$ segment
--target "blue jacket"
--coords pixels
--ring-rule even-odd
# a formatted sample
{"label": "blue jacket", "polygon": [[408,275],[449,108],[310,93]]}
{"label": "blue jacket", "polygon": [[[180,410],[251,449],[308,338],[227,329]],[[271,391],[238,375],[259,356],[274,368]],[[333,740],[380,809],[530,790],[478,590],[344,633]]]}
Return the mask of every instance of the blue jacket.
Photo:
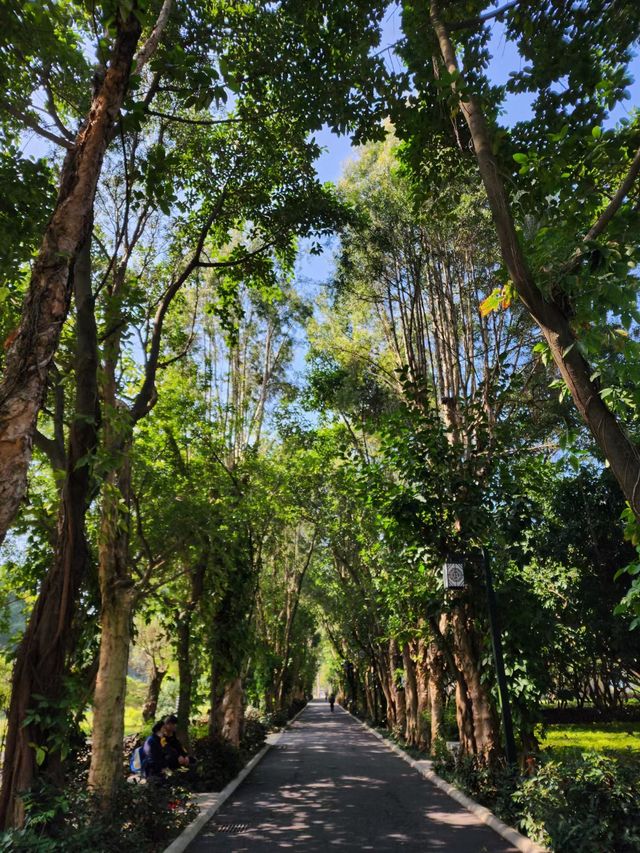
{"label": "blue jacket", "polygon": [[144,759],[142,765],[142,772],[145,777],[154,776],[160,776],[165,768],[174,769],[178,766],[178,757],[174,750],[166,748],[161,737],[156,734],[152,734],[146,740],[144,744],[143,751]]}

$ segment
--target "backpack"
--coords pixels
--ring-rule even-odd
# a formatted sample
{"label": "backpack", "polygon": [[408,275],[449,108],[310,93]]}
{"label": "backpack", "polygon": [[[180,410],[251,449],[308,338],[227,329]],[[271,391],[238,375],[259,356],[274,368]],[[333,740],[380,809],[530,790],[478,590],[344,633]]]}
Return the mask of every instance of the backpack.
{"label": "backpack", "polygon": [[132,773],[138,774],[142,773],[146,757],[144,751],[144,744],[134,749],[130,757],[129,766]]}

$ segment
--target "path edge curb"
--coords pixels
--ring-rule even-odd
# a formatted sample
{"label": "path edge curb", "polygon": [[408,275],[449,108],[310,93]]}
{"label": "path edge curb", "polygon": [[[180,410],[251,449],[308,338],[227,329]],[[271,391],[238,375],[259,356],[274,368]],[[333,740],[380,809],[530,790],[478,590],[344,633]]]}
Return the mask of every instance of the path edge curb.
{"label": "path edge curb", "polygon": [[282,736],[297,720],[307,707],[308,702],[296,715],[287,722],[283,728],[269,736],[267,741],[263,747],[221,791],[200,794],[198,806],[202,809],[197,816],[161,853],[182,853],[197,836],[202,829],[216,813],[230,796],[261,761],[270,749],[278,743]]}
{"label": "path edge curb", "polygon": [[492,812],[472,799],[455,786],[440,777],[431,769],[432,760],[417,760],[413,758],[395,743],[391,742],[369,724],[347,711],[356,721],[377,738],[389,749],[395,753],[414,768],[421,775],[473,814],[484,824],[488,826],[523,853],[551,853],[548,849],[541,846],[502,821]]}

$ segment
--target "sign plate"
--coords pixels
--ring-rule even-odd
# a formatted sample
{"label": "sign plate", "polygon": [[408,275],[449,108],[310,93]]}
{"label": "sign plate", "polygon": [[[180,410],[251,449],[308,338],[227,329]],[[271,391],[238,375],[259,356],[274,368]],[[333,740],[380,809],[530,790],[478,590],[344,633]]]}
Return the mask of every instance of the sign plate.
{"label": "sign plate", "polygon": [[448,589],[463,588],[465,584],[464,577],[464,566],[462,558],[450,556],[444,565],[443,570],[444,589]]}

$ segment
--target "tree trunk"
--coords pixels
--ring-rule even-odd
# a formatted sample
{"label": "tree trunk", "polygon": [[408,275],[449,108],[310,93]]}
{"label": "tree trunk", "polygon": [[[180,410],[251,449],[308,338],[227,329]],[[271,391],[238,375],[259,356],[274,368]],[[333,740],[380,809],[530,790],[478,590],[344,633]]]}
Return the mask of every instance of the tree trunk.
{"label": "tree trunk", "polygon": [[388,647],[389,667],[389,689],[394,698],[395,706],[395,710],[394,731],[401,735],[404,733],[406,721],[406,700],[404,687],[399,684],[397,670],[401,669],[402,657],[398,647],[397,641],[391,640]]}
{"label": "tree trunk", "polygon": [[[484,115],[476,99],[466,93],[460,100],[460,108],[470,131],[479,168],[493,216],[505,266],[521,300],[543,333],[562,378],[566,382],[578,411],[594,437],[617,480],[636,517],[640,519],[640,452],[601,397],[599,388],[591,378],[592,370],[577,346],[577,341],[566,313],[554,298],[544,298],[529,269],[519,241],[506,189],[493,151],[491,135]],[[451,84],[455,93],[465,80],[460,76],[455,52],[445,24],[441,18],[437,0],[431,0],[430,11],[432,25],[436,34],[447,71],[456,74],[456,82]]]}
{"label": "tree trunk", "polygon": [[[122,503],[128,506],[130,495],[130,445],[128,441],[123,448],[119,470],[110,472],[106,482],[103,497],[100,537],[99,570],[101,601],[101,635],[99,665],[94,700],[91,765],[89,772],[89,785],[100,798],[102,808],[106,811],[111,806],[116,785],[122,771],[122,756],[124,729],[124,705],[135,592],[128,572],[129,516],[123,512]],[[112,446],[113,434],[107,434],[107,446]]]}
{"label": "tree trunk", "polygon": [[223,690],[221,686],[220,669],[214,656],[212,660],[210,679],[209,700],[210,706],[209,711],[208,734],[211,738],[221,736],[221,728],[222,722],[219,710],[222,703],[223,694]]}
{"label": "tree trunk", "polygon": [[198,560],[190,574],[190,597],[184,612],[176,614],[177,638],[177,653],[179,673],[179,689],[177,715],[178,719],[177,734],[184,747],[189,748],[189,725],[191,714],[193,681],[191,651],[191,631],[193,614],[202,597],[204,586],[204,579],[210,553],[210,538],[205,534],[203,547]]}
{"label": "tree trunk", "polygon": [[223,738],[235,746],[239,746],[242,733],[244,718],[244,703],[242,683],[241,677],[237,677],[225,685],[224,693],[220,707],[220,715],[221,719],[220,732]]}
{"label": "tree trunk", "polygon": [[405,741],[411,746],[417,746],[419,739],[418,690],[416,676],[416,668],[411,655],[409,644],[405,642],[402,651],[405,675],[405,694],[406,716],[404,735]]}
{"label": "tree trunk", "polygon": [[147,695],[143,706],[142,715],[144,722],[147,723],[155,719],[161,686],[167,671],[159,669],[153,660],[151,676],[147,691]]}
{"label": "tree trunk", "polygon": [[417,747],[422,750],[428,750],[431,744],[428,720],[430,712],[429,670],[428,651],[428,644],[422,638],[415,643],[416,668],[415,666],[417,698],[417,716],[418,720],[417,735]]}
{"label": "tree trunk", "polygon": [[388,654],[386,649],[380,649],[377,654],[376,659],[378,674],[378,680],[384,698],[386,723],[386,727],[390,730],[395,729],[397,717],[396,712],[395,692],[392,687],[388,661]]}
{"label": "tree trunk", "polygon": [[468,755],[476,755],[478,751],[474,731],[472,702],[468,691],[465,679],[461,673],[457,673],[455,696],[456,706],[456,714],[460,743],[462,752]]}
{"label": "tree trunk", "polygon": [[106,811],[110,808],[118,780],[122,778],[125,698],[134,595],[131,587],[119,587],[112,584],[108,594],[103,597],[101,613],[101,634],[99,666],[93,706],[92,750],[88,784],[91,789],[100,796],[101,807]]}
{"label": "tree trunk", "polygon": [[135,1],[125,19],[120,13],[115,16],[117,34],[109,66],[93,97],[89,114],[63,164],[57,201],[45,232],[39,254],[34,263],[28,292],[23,307],[21,320],[7,354],[3,378],[0,388],[0,543],[2,542],[24,496],[37,416],[43,400],[49,366],[57,348],[62,326],[68,313],[72,281],[71,271],[79,249],[86,242],[91,231],[93,202],[106,148],[127,90],[132,62],[141,30]]}
{"label": "tree trunk", "polygon": [[78,591],[86,573],[89,557],[85,528],[85,518],[90,486],[90,458],[97,444],[98,403],[97,390],[97,339],[91,283],[90,240],[87,240],[74,265],[74,290],[77,309],[76,327],[75,381],[76,385],[75,415],[70,426],[65,481],[62,489],[53,566],[44,580],[14,663],[11,699],[8,717],[0,800],[0,826],[7,828],[23,824],[24,812],[19,793],[30,789],[37,774],[59,775],[60,754],[48,753],[43,765],[38,769],[32,744],[46,745],[47,736],[52,734],[33,725],[23,726],[27,711],[34,703],[33,694],[41,695],[50,703],[59,702],[62,696],[64,675],[73,640],[72,624]]}
{"label": "tree trunk", "polygon": [[365,710],[367,718],[374,723],[376,723],[378,718],[376,704],[375,687],[371,685],[372,676],[371,669],[367,668],[364,675],[364,690],[366,707]]}
{"label": "tree trunk", "polygon": [[177,716],[178,718],[177,735],[185,748],[189,749],[189,723],[191,715],[192,691],[191,648],[191,610],[177,624],[177,650],[179,681],[179,686]]}
{"label": "tree trunk", "polygon": [[436,642],[430,642],[427,648],[428,685],[430,720],[430,745],[432,751],[437,742],[443,738],[444,708],[444,656]]}
{"label": "tree trunk", "polygon": [[463,718],[463,732],[468,742],[467,718],[466,711],[470,711],[473,730],[473,752],[489,763],[501,752],[499,737],[497,713],[488,689],[481,679],[481,666],[480,661],[481,645],[473,618],[469,610],[469,606],[461,603],[456,608],[450,618],[453,640],[453,654],[459,676],[458,682],[460,707],[460,712]]}

